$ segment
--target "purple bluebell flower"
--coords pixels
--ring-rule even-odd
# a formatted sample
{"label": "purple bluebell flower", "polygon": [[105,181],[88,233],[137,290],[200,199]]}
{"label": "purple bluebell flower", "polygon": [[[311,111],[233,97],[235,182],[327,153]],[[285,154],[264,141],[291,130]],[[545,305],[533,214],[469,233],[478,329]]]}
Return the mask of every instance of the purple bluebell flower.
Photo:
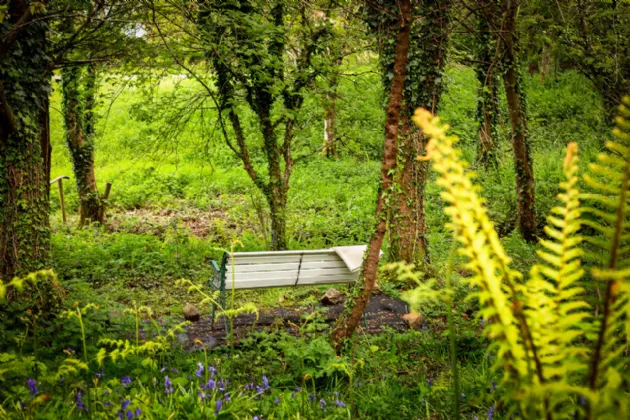
{"label": "purple bluebell flower", "polygon": [[256,392],[257,394],[261,394],[264,393],[265,389],[261,386],[256,386]]}
{"label": "purple bluebell flower", "polygon": [[216,385],[214,380],[210,378],[205,386],[207,390],[209,390],[214,389]]}
{"label": "purple bluebell flower", "polygon": [[493,420],[493,413],[495,412],[495,408],[493,407],[488,410],[487,415],[488,420]]}
{"label": "purple bluebell flower", "polygon": [[497,385],[494,380],[491,380],[492,385],[492,389],[493,391],[497,389]]}
{"label": "purple bluebell flower", "polygon": [[195,374],[197,377],[201,377],[203,373],[204,369],[204,368],[202,363],[198,363],[198,367]]}
{"label": "purple bluebell flower", "polygon": [[461,393],[461,398],[465,398],[465,394],[463,393]]}
{"label": "purple bluebell flower", "polygon": [[278,405],[280,401],[279,399],[280,398],[276,396],[274,400],[274,404],[277,405]]}
{"label": "purple bluebell flower", "polygon": [[131,383],[132,381],[130,377],[128,376],[124,376],[120,381],[123,387],[125,387]]}
{"label": "purple bluebell flower", "polygon": [[23,401],[19,400],[21,401],[19,401],[20,409],[24,409],[25,405]]}
{"label": "purple bluebell flower", "polygon": [[201,392],[199,392],[198,395],[201,400],[202,403],[206,401],[204,400],[208,397],[207,396],[205,393]]}
{"label": "purple bluebell flower", "polygon": [[326,402],[323,398],[319,400],[320,404],[320,408],[323,410],[327,409],[326,408]]}
{"label": "purple bluebell flower", "polygon": [[265,389],[269,389],[270,388],[268,378],[264,375],[262,375],[262,379],[264,384]]}
{"label": "purple bluebell flower", "polygon": [[225,391],[225,386],[226,388],[225,381],[222,379],[217,382],[217,386],[220,391]]}
{"label": "purple bluebell flower", "polygon": [[102,404],[106,407],[111,407],[112,405],[113,404],[109,401],[106,401]]}
{"label": "purple bluebell flower", "polygon": [[210,372],[210,376],[212,379],[216,375],[217,369],[212,366],[208,366],[208,371]]}
{"label": "purple bluebell flower", "polygon": [[82,400],[83,394],[81,391],[78,391],[76,395],[76,400],[77,408],[80,410],[87,411],[87,407]]}
{"label": "purple bluebell flower", "polygon": [[261,420],[258,416],[254,416],[252,420]]}
{"label": "purple bluebell flower", "polygon": [[226,403],[229,403],[231,400],[231,396],[230,398],[229,393],[225,393],[224,395],[224,399]]}
{"label": "purple bluebell flower", "polygon": [[218,414],[221,410],[222,409],[222,405],[223,401],[219,399],[219,400],[216,401],[215,415],[219,415]]}
{"label": "purple bluebell flower", "polygon": [[135,414],[136,418],[137,417],[141,416],[142,412],[140,408],[138,407],[137,407],[134,414]]}
{"label": "purple bluebell flower", "polygon": [[174,390],[172,386],[172,384],[168,376],[165,376],[165,383],[164,381],[165,392],[169,394],[174,392]]}
{"label": "purple bluebell flower", "polygon": [[28,379],[27,381],[27,385],[30,393],[31,398],[32,398],[39,392],[37,387],[36,384],[36,380],[32,379]]}
{"label": "purple bluebell flower", "polygon": [[334,405],[336,406],[334,407],[341,408],[346,408],[346,406],[344,402],[339,400],[336,400]]}
{"label": "purple bluebell flower", "polygon": [[98,372],[95,374],[97,378],[101,378],[105,376],[105,374],[101,372],[99,374]]}
{"label": "purple bluebell flower", "polygon": [[133,412],[130,410],[129,409],[126,413],[127,420],[128,419],[133,419],[135,417]]}
{"label": "purple bluebell flower", "polygon": [[315,400],[315,395],[312,393],[310,393],[309,396],[309,401],[311,401],[311,402]]}
{"label": "purple bluebell flower", "polygon": [[175,373],[179,373],[179,371],[175,368],[171,368],[171,371]]}
{"label": "purple bluebell flower", "polygon": [[129,399],[125,399],[121,404],[121,406],[122,410],[126,410],[129,406],[131,404],[131,400]]}

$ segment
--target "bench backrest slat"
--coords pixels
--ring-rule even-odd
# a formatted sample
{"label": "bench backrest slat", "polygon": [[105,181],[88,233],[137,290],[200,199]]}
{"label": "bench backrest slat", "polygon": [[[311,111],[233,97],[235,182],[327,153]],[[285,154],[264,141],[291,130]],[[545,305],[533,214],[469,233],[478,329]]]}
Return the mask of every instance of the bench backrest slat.
{"label": "bench backrest slat", "polygon": [[298,285],[311,285],[345,283],[356,282],[359,273],[350,271],[346,264],[334,250],[310,250],[308,251],[254,252],[233,253],[233,263],[231,257],[226,258],[225,285],[226,290],[230,290],[232,286],[232,272],[234,268],[234,281],[236,289],[266,288],[273,287],[284,287]]}

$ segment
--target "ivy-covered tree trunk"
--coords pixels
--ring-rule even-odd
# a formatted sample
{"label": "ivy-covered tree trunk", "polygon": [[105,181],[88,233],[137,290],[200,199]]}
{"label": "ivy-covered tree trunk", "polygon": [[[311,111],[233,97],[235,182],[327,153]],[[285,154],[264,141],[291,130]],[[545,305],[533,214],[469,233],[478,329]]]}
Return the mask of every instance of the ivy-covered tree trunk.
{"label": "ivy-covered tree trunk", "polygon": [[50,239],[48,219],[49,207],[50,146],[48,124],[48,95],[50,90],[48,69],[49,60],[46,54],[46,38],[47,24],[43,21],[32,21],[32,15],[28,2],[15,0],[9,2],[8,16],[0,25],[0,113],[2,117],[0,121],[0,279],[6,281],[17,275],[21,275],[44,267],[48,262]]}
{"label": "ivy-covered tree trunk", "polygon": [[409,51],[409,62],[407,70],[400,136],[399,156],[395,179],[397,187],[394,192],[390,217],[390,259],[396,261],[405,261],[421,267],[428,265],[429,259],[424,195],[428,172],[427,161],[418,161],[417,157],[425,154],[426,139],[410,120],[416,108],[422,107],[436,113],[438,108],[443,85],[442,80],[448,42],[448,29],[451,0],[424,0],[414,7],[414,12],[423,19],[419,22],[414,22],[411,31],[412,42]]}
{"label": "ivy-covered tree trunk", "polygon": [[104,223],[104,213],[102,209],[102,202],[98,192],[94,167],[94,155],[92,109],[94,100],[95,78],[94,68],[90,66],[85,75],[80,67],[75,66],[62,69],[62,87],[64,120],[66,131],[66,141],[71,157],[80,203],[80,226],[93,222]]}
{"label": "ivy-covered tree trunk", "polygon": [[344,311],[341,316],[333,333],[333,338],[339,350],[344,339],[352,336],[360,321],[375,284],[381,249],[387,226],[387,213],[386,202],[391,193],[394,180],[393,173],[397,160],[400,117],[405,85],[405,76],[409,53],[412,12],[410,0],[400,0],[392,3],[397,6],[394,10],[398,9],[399,22],[395,46],[393,73],[385,124],[385,137],[381,176],[381,183],[378,194],[376,210],[376,226],[369,242],[363,264],[360,278],[354,287],[353,296],[347,300]]}
{"label": "ivy-covered tree trunk", "polygon": [[504,72],[503,76],[511,126],[512,138],[516,175],[516,187],[518,206],[518,221],[520,233],[526,241],[531,242],[536,241],[536,227],[533,167],[529,148],[525,102],[520,79],[517,54],[516,25],[516,16],[520,5],[518,0],[504,0],[504,29],[502,35],[504,49],[503,53],[504,59]]}
{"label": "ivy-covered tree trunk", "polygon": [[[498,105],[498,84],[496,68],[496,43],[497,37],[491,34],[491,27],[486,16],[479,16],[477,20],[477,38],[475,48],[475,56],[476,60],[475,71],[480,86],[477,97],[478,104],[477,113],[479,124],[479,145],[476,160],[486,167],[496,165],[496,152]],[[492,15],[496,13],[493,0],[479,0],[479,6],[485,11],[486,15]]]}

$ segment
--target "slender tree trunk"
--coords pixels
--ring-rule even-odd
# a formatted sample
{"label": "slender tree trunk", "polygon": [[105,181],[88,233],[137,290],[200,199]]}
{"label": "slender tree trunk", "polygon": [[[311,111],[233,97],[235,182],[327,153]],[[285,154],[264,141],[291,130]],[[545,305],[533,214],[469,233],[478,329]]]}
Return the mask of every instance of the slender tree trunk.
{"label": "slender tree trunk", "polygon": [[393,194],[393,205],[390,212],[390,261],[404,261],[422,267],[428,263],[428,244],[426,240],[426,218],[424,206],[424,191],[426,183],[427,168],[424,162],[419,162],[417,157],[424,154],[424,136],[418,131],[410,120],[408,113],[401,117],[400,131],[399,162],[395,177],[398,188]]}
{"label": "slender tree trunk", "polygon": [[271,250],[287,250],[286,233],[286,191],[276,190],[267,197],[271,213]]}
{"label": "slender tree trunk", "polygon": [[336,107],[336,85],[334,91],[327,93],[324,102],[324,141],[322,153],[326,158],[333,158],[337,156],[336,139],[337,114]]}
{"label": "slender tree trunk", "polygon": [[488,15],[493,15],[496,11],[492,0],[482,0],[479,5],[484,8],[486,16],[479,16],[477,20],[478,38],[475,50],[476,59],[478,63],[475,67],[476,75],[480,85],[477,97],[478,103],[477,113],[479,124],[479,144],[476,161],[487,167],[496,166],[496,150],[498,106],[498,97],[497,93],[498,87],[496,72],[496,37],[491,35],[491,27],[488,21]]}
{"label": "slender tree trunk", "polygon": [[387,225],[387,211],[385,207],[386,197],[390,195],[393,182],[393,171],[396,164],[398,148],[398,133],[405,80],[405,74],[410,44],[411,12],[410,0],[399,0],[398,4],[400,9],[400,20],[396,43],[394,62],[394,71],[386,116],[385,129],[385,137],[380,186],[376,209],[376,228],[370,239],[366,255],[363,263],[361,277],[355,286],[355,297],[348,299],[344,312],[340,318],[333,334],[333,338],[339,350],[342,344],[342,340],[352,336],[359,323],[375,284],[381,248]]}
{"label": "slender tree trunk", "polygon": [[[15,276],[42,268],[48,263],[50,232],[48,223],[49,201],[50,145],[48,123],[48,107],[49,77],[45,70],[49,65],[46,49],[47,24],[43,21],[23,25],[12,33],[20,32],[18,36],[12,37],[0,32],[0,74],[2,117],[0,124],[0,280],[6,281]],[[30,13],[28,2],[13,0],[9,3],[8,14],[9,29]]]}
{"label": "slender tree trunk", "polygon": [[536,228],[533,168],[529,149],[527,125],[524,97],[520,83],[518,64],[516,52],[516,17],[520,1],[514,0],[504,0],[504,7],[505,16],[503,37],[505,66],[504,75],[504,81],[511,125],[512,137],[516,174],[516,185],[518,206],[519,229],[523,238],[529,242],[534,242],[536,238]]}
{"label": "slender tree trunk", "polygon": [[94,167],[94,148],[93,141],[86,128],[88,124],[85,113],[93,111],[84,108],[94,102],[90,97],[95,92],[87,90],[90,83],[85,83],[85,92],[81,91],[82,80],[88,81],[83,75],[80,67],[74,66],[62,70],[62,91],[67,145],[70,152],[80,203],[80,225],[82,226],[91,222],[104,223],[104,212],[101,211],[102,203],[98,192]]}
{"label": "slender tree trunk", "polygon": [[421,24],[415,23],[411,31],[412,42],[409,51],[409,62],[407,66],[406,85],[403,103],[398,165],[395,180],[397,187],[392,195],[393,203],[390,215],[390,259],[415,264],[425,270],[429,270],[429,258],[424,198],[426,181],[428,171],[427,162],[418,161],[417,157],[424,155],[426,139],[410,120],[416,108],[423,107],[436,113],[438,108],[443,85],[443,72],[448,41],[449,12],[452,0],[423,0],[416,13],[422,16],[425,21]]}

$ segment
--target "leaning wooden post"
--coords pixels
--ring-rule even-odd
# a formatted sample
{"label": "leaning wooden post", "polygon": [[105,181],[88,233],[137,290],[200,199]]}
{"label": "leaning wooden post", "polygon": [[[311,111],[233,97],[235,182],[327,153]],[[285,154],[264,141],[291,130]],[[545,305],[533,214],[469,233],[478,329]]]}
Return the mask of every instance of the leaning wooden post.
{"label": "leaning wooden post", "polygon": [[[104,193],[101,197],[101,201],[105,201],[108,200],[110,193],[112,185],[112,182],[107,182],[106,185]],[[104,221],[105,209],[105,203],[101,202],[100,209],[99,219],[103,221]]]}
{"label": "leaning wooden post", "polygon": [[69,179],[69,176],[68,176],[63,175],[56,178],[50,182],[51,185],[55,183],[56,182],[58,183],[60,202],[60,208],[61,206],[63,224],[67,224],[67,219],[66,215],[64,198],[63,185],[63,179]]}

